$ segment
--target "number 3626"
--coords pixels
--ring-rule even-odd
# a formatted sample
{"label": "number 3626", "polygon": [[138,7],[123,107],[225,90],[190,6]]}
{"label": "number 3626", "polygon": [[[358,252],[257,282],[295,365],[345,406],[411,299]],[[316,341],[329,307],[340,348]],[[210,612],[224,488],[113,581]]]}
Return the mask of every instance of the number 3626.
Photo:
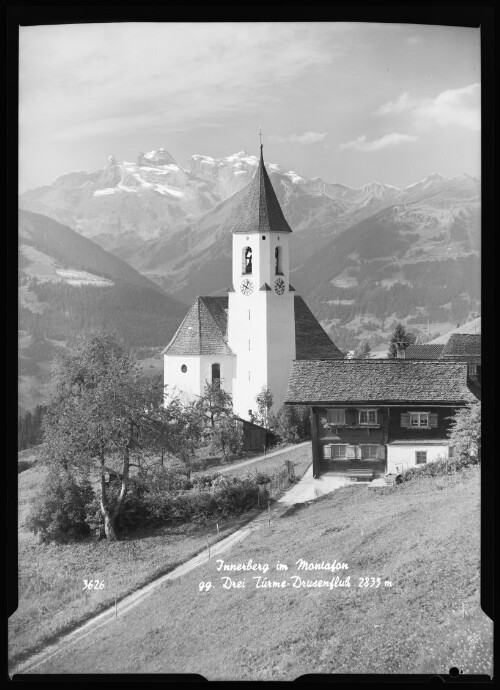
{"label": "number 3626", "polygon": [[103,589],[105,585],[104,581],[94,580],[88,580],[86,579],[82,582],[84,582],[83,590],[82,591],[86,589],[90,590],[95,589]]}

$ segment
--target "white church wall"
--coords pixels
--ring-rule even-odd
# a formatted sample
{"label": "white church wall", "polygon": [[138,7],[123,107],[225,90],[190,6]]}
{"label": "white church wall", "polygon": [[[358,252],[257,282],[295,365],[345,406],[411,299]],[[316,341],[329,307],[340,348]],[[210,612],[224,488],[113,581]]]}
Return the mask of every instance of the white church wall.
{"label": "white church wall", "polygon": [[267,301],[266,292],[254,291],[251,295],[245,296],[241,292],[229,293],[228,345],[237,355],[235,367],[233,371],[233,404],[235,413],[248,420],[250,409],[256,411],[257,407],[255,397],[267,383],[267,349],[268,345],[267,334]]}
{"label": "white church wall", "polygon": [[[266,239],[262,239],[263,236],[258,233],[248,233],[247,235],[243,234],[233,234],[233,270],[232,272],[234,289],[238,290],[242,280],[248,277],[254,284],[254,290],[258,290],[264,282],[269,282],[269,235],[265,235]],[[243,273],[243,254],[246,247],[252,248],[252,274],[247,274]]]}
{"label": "white church wall", "polygon": [[[233,235],[233,285],[235,292],[229,293],[228,324],[228,345],[238,357],[233,375],[233,400],[235,412],[243,418],[249,418],[249,410],[257,411],[256,397],[265,386],[273,393],[273,412],[284,403],[292,362],[295,357],[295,326],[293,293],[289,293],[289,236],[285,233],[270,232],[262,234]],[[245,247],[252,248],[252,274],[243,274]],[[252,280],[253,290],[248,296],[241,293],[241,284],[244,279]],[[275,292],[275,282],[279,278],[286,284],[283,294],[279,295]],[[279,274],[276,273],[275,247],[279,247]],[[259,290],[266,282],[268,290]]]}
{"label": "white church wall", "polygon": [[[164,383],[168,386],[167,391],[167,395],[174,395],[177,390],[181,399],[186,402],[191,399],[200,395],[200,357],[192,355],[173,356],[164,355]],[[186,371],[182,371],[182,367],[186,367]]]}
{"label": "white church wall", "polygon": [[269,295],[269,301],[267,315],[267,323],[268,339],[271,344],[268,349],[268,387],[273,395],[273,412],[277,412],[283,404],[285,399],[293,360],[296,356],[295,345],[295,323],[293,293],[286,292],[280,296],[275,293]]}
{"label": "white church wall", "polygon": [[232,395],[233,365],[234,356],[230,355],[202,355],[200,358],[200,389],[202,393],[208,380],[210,384],[212,380],[212,365],[218,363],[220,366],[220,374],[222,387],[228,394]]}

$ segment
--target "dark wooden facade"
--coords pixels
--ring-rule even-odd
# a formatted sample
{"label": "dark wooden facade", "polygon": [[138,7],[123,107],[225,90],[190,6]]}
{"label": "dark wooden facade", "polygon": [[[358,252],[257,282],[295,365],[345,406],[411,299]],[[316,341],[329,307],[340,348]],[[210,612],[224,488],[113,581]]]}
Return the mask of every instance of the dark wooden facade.
{"label": "dark wooden facade", "polygon": [[[388,444],[395,441],[408,442],[435,442],[442,441],[446,446],[448,433],[455,408],[423,404],[421,405],[389,406],[380,405],[343,406],[337,405],[311,407],[311,419],[313,470],[315,477],[328,470],[341,471],[343,466],[347,468],[370,466],[381,472],[385,471]],[[411,426],[410,413],[427,413],[427,425]],[[367,411],[375,411],[375,415],[371,412],[369,421]],[[343,414],[334,411],[345,410]],[[340,421],[344,417],[345,422]]]}
{"label": "dark wooden facade", "polygon": [[264,451],[265,448],[272,444],[274,438],[272,434],[265,428],[243,419],[238,418],[238,422],[243,431],[244,443],[243,449],[246,451]]}

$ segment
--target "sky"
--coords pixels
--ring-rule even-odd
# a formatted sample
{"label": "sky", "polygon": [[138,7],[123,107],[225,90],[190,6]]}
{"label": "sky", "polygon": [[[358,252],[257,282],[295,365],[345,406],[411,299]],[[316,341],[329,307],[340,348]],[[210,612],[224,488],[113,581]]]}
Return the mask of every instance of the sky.
{"label": "sky", "polygon": [[480,30],[473,28],[408,24],[244,22],[240,23],[124,23],[20,27],[19,86],[19,191],[52,183],[59,175],[75,170],[102,170],[110,153],[120,160],[135,161],[138,153],[164,148],[186,169],[193,153],[220,158],[243,150],[257,155],[261,127],[265,159],[303,175],[358,187],[373,181],[404,187],[436,171],[446,177],[480,174]]}

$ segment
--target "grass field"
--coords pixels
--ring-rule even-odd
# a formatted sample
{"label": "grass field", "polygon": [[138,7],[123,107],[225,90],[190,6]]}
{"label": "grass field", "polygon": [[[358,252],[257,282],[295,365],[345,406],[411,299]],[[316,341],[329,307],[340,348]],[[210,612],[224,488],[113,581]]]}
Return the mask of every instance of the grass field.
{"label": "grass field", "polygon": [[[84,620],[134,590],[207,547],[207,537],[211,543],[226,536],[259,513],[257,508],[233,519],[220,520],[218,534],[216,521],[206,527],[183,525],[138,531],[130,538],[114,543],[93,540],[67,545],[45,545],[38,543],[38,538],[23,527],[34,497],[42,484],[46,471],[36,460],[36,451],[26,450],[18,453],[18,466],[24,470],[18,475],[19,487],[18,501],[19,607],[9,623],[10,653],[13,658],[22,658],[28,651],[38,647],[41,643],[80,621]],[[300,477],[310,463],[310,446],[297,448],[274,458],[276,467],[283,468],[285,455],[297,463],[296,474]],[[104,587],[84,594],[84,579],[104,582]],[[272,458],[265,461],[267,471],[272,468]],[[234,472],[235,476],[243,476],[245,472]]]}
{"label": "grass field", "polygon": [[[234,573],[234,579],[246,579],[246,588],[224,589],[214,559],[185,577],[175,586],[163,586],[136,608],[40,666],[36,673],[160,673],[198,673],[209,679],[289,680],[308,673],[448,673],[453,666],[467,673],[492,673],[492,624],[479,607],[480,560],[479,545],[479,469],[475,467],[456,475],[428,478],[379,489],[355,486],[342,488],[318,500],[298,507],[233,547],[223,558],[227,563],[268,563],[267,579],[280,581],[299,574],[295,561],[301,558],[309,562],[346,562],[349,568],[339,576],[351,575],[351,588],[256,588],[253,576],[264,573]],[[359,587],[359,578],[381,578],[381,587]],[[304,579],[332,579],[329,572],[300,573]],[[199,583],[210,581],[214,586],[208,591],[200,591]],[[275,570],[278,561],[290,566],[287,572]]]}

